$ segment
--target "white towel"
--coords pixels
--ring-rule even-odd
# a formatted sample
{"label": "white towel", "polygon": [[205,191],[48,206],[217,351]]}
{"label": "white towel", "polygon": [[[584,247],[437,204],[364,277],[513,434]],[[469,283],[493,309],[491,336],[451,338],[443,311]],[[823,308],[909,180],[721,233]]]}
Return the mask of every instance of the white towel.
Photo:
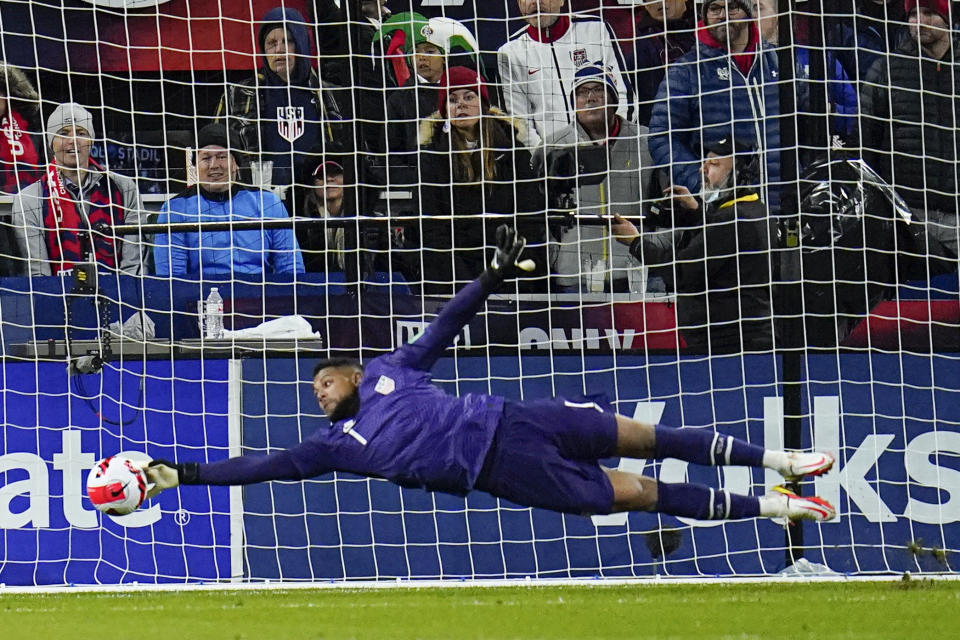
{"label": "white towel", "polygon": [[247,339],[312,339],[321,337],[320,332],[313,332],[310,323],[303,317],[299,315],[286,316],[263,322],[259,326],[238,330],[224,330],[222,338]]}

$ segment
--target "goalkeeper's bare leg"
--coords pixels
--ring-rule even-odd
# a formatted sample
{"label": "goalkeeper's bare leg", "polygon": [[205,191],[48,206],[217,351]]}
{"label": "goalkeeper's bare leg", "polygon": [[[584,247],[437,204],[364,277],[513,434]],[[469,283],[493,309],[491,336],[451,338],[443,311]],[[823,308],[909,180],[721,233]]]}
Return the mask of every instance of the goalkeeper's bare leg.
{"label": "goalkeeper's bare leg", "polygon": [[[823,521],[835,518],[835,509],[826,501],[816,497],[802,497],[782,487],[763,497],[745,496],[701,485],[686,483],[662,483],[652,478],[610,469],[607,473],[614,491],[614,511],[646,510],[701,519],[733,519],[762,516]],[[834,465],[834,457],[829,454],[770,450],[712,430],[687,428],[681,429],[649,424],[617,415],[617,455],[621,457],[662,459],[668,457],[711,466],[738,465],[769,468],[777,471],[788,480],[824,474]]]}

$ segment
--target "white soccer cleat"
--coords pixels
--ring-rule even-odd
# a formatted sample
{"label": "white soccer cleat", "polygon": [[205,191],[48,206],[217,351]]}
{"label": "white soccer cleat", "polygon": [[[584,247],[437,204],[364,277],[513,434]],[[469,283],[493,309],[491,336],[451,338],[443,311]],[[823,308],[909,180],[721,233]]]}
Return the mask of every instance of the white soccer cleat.
{"label": "white soccer cleat", "polygon": [[794,481],[806,476],[813,477],[823,475],[831,469],[835,463],[834,456],[828,453],[818,452],[806,452],[792,451],[787,453],[787,467],[780,472],[787,481]]}
{"label": "white soccer cleat", "polygon": [[763,497],[771,504],[776,505],[777,515],[793,522],[801,520],[810,520],[816,522],[823,522],[831,520],[836,517],[836,510],[830,503],[823,499],[815,496],[807,497],[798,495],[786,487],[780,485],[773,488],[772,492]]}

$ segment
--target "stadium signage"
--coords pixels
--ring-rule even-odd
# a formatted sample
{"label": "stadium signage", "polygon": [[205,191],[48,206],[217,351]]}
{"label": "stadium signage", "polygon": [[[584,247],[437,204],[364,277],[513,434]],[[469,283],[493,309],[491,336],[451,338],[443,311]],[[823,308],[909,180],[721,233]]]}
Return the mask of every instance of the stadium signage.
{"label": "stadium signage", "polygon": [[[553,327],[548,331],[538,326],[526,326],[519,331],[518,348],[523,351],[536,350],[571,351],[578,352],[584,349],[594,351],[606,349],[610,351],[629,350],[643,347],[646,339],[642,331],[632,328],[619,329],[592,327]],[[427,322],[412,320],[395,320],[396,345],[414,341],[427,327]],[[465,349],[473,346],[470,325],[465,325],[454,344]],[[496,332],[494,342],[508,342],[507,327]]]}
{"label": "stadium signage", "polygon": [[[429,324],[428,322],[420,321],[396,320],[395,327],[396,344],[412,343],[416,341],[426,329]],[[472,345],[470,325],[465,325],[453,343],[462,347],[471,347]]]}
{"label": "stadium signage", "polygon": [[[0,485],[0,529],[50,527],[50,505],[52,496],[49,481],[51,472],[62,472],[62,506],[64,518],[71,526],[86,529],[99,527],[97,512],[83,506],[85,475],[95,462],[95,453],[82,451],[79,429],[65,429],[61,435],[61,448],[48,462],[32,452],[14,452],[0,456],[0,473],[9,478],[16,469],[25,472],[27,477]],[[911,496],[901,516],[924,524],[947,524],[960,521],[960,471],[936,464],[938,456],[960,456],[960,432],[937,430],[920,434],[908,441],[903,454],[903,469],[915,484],[948,492],[950,497],[942,503],[930,503]],[[868,479],[884,454],[889,453],[894,434],[867,434],[852,453],[840,460],[834,473],[816,480],[817,493],[837,504],[842,504],[840,491],[841,487],[859,513],[870,522],[895,522],[898,518],[874,487],[876,483]],[[838,396],[821,396],[814,399],[813,427],[815,440],[823,448],[838,450],[841,420]],[[776,396],[764,401],[765,439],[769,446],[778,446],[783,402]],[[107,516],[123,527],[147,527],[160,519],[159,504],[126,516]],[[750,492],[752,480],[749,469],[731,467],[723,470],[725,488],[739,492]],[[683,481],[687,475],[687,463],[670,459],[661,465],[659,478],[666,482]],[[635,405],[634,418],[658,423],[665,407],[664,402],[642,402]],[[618,468],[641,472],[647,461],[622,459]],[[624,514],[594,518],[595,524],[612,525],[625,523]],[[135,460],[149,459],[143,452],[129,451],[120,453]],[[14,507],[14,500],[20,496],[26,504],[26,509]],[[770,471],[767,486],[779,481]],[[702,526],[717,526],[719,522],[695,522]],[[841,517],[830,524],[842,522]]]}
{"label": "stadium signage", "polygon": [[[926,502],[910,494],[901,516],[915,523],[944,525],[960,521],[960,471],[936,464],[937,458],[951,459],[960,454],[960,432],[935,429],[918,435],[907,442],[903,455],[903,468],[912,486],[934,488],[950,496],[940,503]],[[837,505],[845,505],[840,493],[841,487],[858,514],[872,522],[896,522],[898,517],[877,490],[876,472],[882,456],[895,454],[891,445],[896,437],[892,434],[874,433],[865,435],[853,452],[841,455],[833,472],[824,477],[815,479],[816,493]],[[813,436],[817,448],[840,453],[841,419],[839,396],[814,397]],[[783,400],[779,397],[767,397],[764,402],[764,441],[769,448],[782,447]],[[727,467],[722,470],[724,488],[739,493],[752,493],[752,471],[744,467]],[[688,477],[688,463],[671,459],[660,464],[659,480],[666,482],[686,482]],[[665,402],[638,402],[632,417],[645,422],[659,423],[666,406]],[[609,516],[593,516],[595,525],[626,525],[626,514],[614,514]],[[648,463],[644,460],[621,459],[618,469],[640,473]],[[783,481],[777,473],[768,470],[765,483],[768,488]],[[724,523],[717,521],[702,521],[680,518],[685,523],[700,526],[716,526]],[[823,526],[840,524],[851,513],[847,512]],[[849,451],[851,434],[847,430],[845,448]]]}
{"label": "stadium signage", "polygon": [[524,327],[519,334],[520,348],[525,350],[534,349],[549,349],[565,351],[569,350],[578,351],[585,349],[590,350],[600,350],[605,346],[614,351],[623,349],[627,350],[642,346],[642,333],[633,328],[627,328],[620,330],[610,328],[586,327],[588,328],[572,327],[565,328],[557,327],[552,328],[549,333],[541,327]]}
{"label": "stadium signage", "polygon": [[[91,529],[100,526],[98,514],[95,510],[85,508],[83,502],[86,474],[95,463],[96,457],[94,453],[81,451],[81,431],[68,428],[62,432],[60,452],[55,453],[49,463],[34,453],[16,452],[0,455],[0,474],[9,479],[15,471],[26,472],[27,478],[0,484],[0,529],[37,528],[50,528],[50,512],[52,497],[62,504],[63,515],[69,525],[83,529]],[[161,517],[159,504],[154,505],[125,516],[107,516],[119,525],[126,527],[144,527],[156,523]],[[62,473],[63,496],[53,496],[50,486],[51,466],[53,471]],[[133,460],[150,459],[144,452],[128,451],[119,453]],[[24,502],[27,508],[21,510],[18,503]]]}

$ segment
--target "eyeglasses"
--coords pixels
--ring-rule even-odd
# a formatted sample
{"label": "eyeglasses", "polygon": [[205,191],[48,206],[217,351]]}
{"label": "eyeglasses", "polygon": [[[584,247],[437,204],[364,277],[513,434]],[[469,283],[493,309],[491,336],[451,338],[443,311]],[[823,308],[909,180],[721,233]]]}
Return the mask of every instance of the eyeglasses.
{"label": "eyeglasses", "polygon": [[596,85],[587,85],[576,88],[576,96],[585,98],[598,97],[598,98],[606,96],[606,87],[598,84]]}
{"label": "eyeglasses", "polygon": [[725,4],[720,2],[716,2],[708,5],[707,10],[708,15],[716,17],[724,13],[728,16],[735,17],[742,16],[745,12],[742,6],[738,4]]}

